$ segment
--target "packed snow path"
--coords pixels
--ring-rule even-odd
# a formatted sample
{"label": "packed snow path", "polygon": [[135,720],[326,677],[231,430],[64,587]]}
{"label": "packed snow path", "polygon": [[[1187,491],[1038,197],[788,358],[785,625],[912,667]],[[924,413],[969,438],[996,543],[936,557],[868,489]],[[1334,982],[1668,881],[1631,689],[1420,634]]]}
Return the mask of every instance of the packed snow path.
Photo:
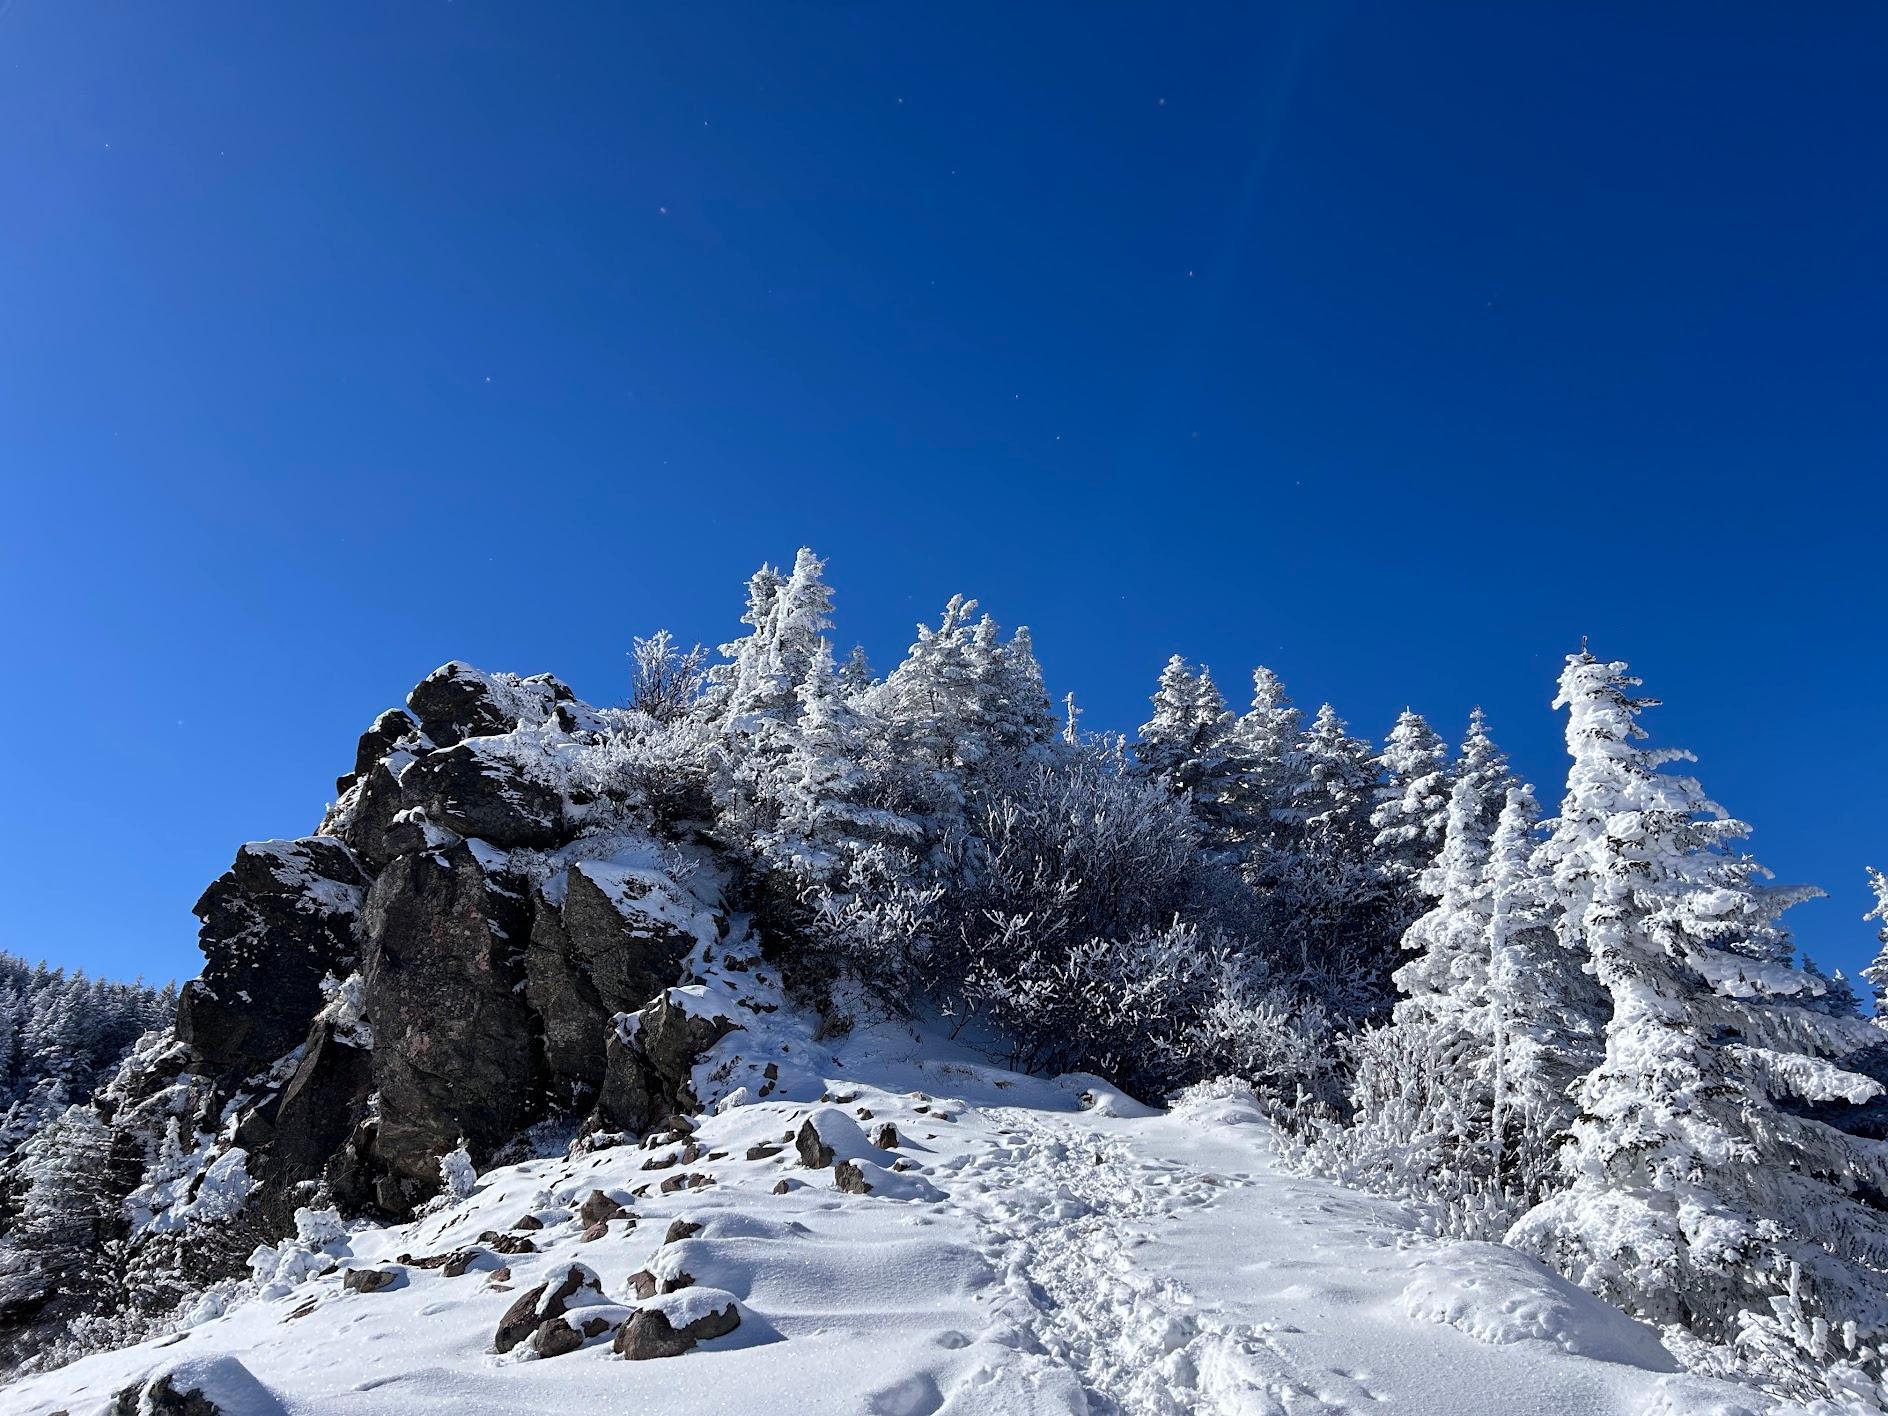
{"label": "packed snow path", "polygon": [[[1650,1334],[1492,1246],[1438,1244],[1417,1237],[1411,1213],[1395,1204],[1280,1173],[1264,1124],[1248,1104],[1221,1101],[1184,1116],[1105,1114],[1142,1109],[1106,1096],[1100,1109],[1075,1115],[1011,1108],[989,1110],[990,1141],[940,1164],[941,1183],[983,1226],[981,1246],[1002,1278],[997,1310],[1073,1371],[1095,1416],[1272,1416],[1396,1410],[1435,1413],[1642,1412],[1664,1398],[1682,1410],[1688,1381],[1661,1384],[1647,1371],[1672,1368]],[[1429,1268],[1464,1287],[1461,1315],[1495,1346],[1415,1314],[1404,1291]],[[1570,1355],[1566,1345],[1636,1364]],[[1533,1323],[1538,1337],[1510,1346]]]}
{"label": "packed snow path", "polygon": [[[1424,1240],[1404,1207],[1282,1172],[1270,1130],[1248,1096],[1230,1095],[1156,1113],[1087,1078],[1033,1079],[995,1069],[935,1038],[864,1034],[830,1045],[784,1010],[757,1015],[697,1072],[702,1092],[727,1102],[701,1122],[690,1149],[629,1146],[490,1169],[467,1200],[405,1226],[356,1226],[263,1291],[186,1330],[22,1381],[0,1392],[8,1416],[98,1416],[121,1389],[165,1369],[217,1396],[229,1416],[531,1416],[552,1412],[845,1416],[1306,1416],[1358,1412],[1423,1416],[1731,1416],[1769,1409],[1742,1390],[1678,1375],[1653,1334],[1506,1249]],[[495,1326],[520,1294],[578,1262],[597,1274],[599,1314],[693,1300],[739,1303],[740,1327],[675,1359],[625,1362],[602,1335],[559,1357],[492,1351]],[[872,1192],[842,1193],[831,1169],[807,1169],[788,1139],[810,1116],[864,1167]],[[413,1262],[524,1229],[531,1247],[479,1259],[458,1275]],[[599,1188],[632,1208],[599,1236],[579,1211]],[[355,1293],[343,1279],[361,1267],[393,1274],[390,1286]],[[669,1296],[635,1297],[639,1270],[683,1285]],[[889,1121],[897,1131],[890,1150],[865,1137]],[[764,981],[752,970],[724,982],[750,992]]]}

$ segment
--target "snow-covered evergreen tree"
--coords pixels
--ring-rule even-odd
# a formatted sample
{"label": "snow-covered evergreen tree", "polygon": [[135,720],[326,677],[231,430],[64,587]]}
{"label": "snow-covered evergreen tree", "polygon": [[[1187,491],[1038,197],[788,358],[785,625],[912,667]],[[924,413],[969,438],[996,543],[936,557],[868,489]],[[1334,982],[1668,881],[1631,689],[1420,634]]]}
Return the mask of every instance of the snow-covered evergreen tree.
{"label": "snow-covered evergreen tree", "polygon": [[1396,1025],[1428,1027],[1433,1046],[1466,1076],[1474,1072],[1476,1087],[1486,1086],[1485,1068],[1494,1035],[1488,1019],[1491,892],[1487,866],[1488,843],[1480,838],[1478,826],[1484,813],[1475,782],[1463,778],[1452,787],[1441,850],[1421,881],[1423,889],[1436,903],[1407,930],[1402,943],[1417,956],[1396,971],[1395,982],[1403,996],[1393,1009]]}
{"label": "snow-covered evergreen tree", "polygon": [[1252,706],[1223,732],[1215,734],[1203,753],[1194,797],[1196,809],[1214,840],[1249,853],[1271,849],[1282,835],[1302,820],[1303,807],[1294,794],[1300,778],[1300,717],[1277,674],[1265,666],[1254,670]]}
{"label": "snow-covered evergreen tree", "polygon": [[1509,1240],[1545,1258],[1582,1285],[1656,1322],[1682,1325],[1707,1342],[1778,1342],[1800,1353],[1804,1382],[1838,1360],[1881,1370],[1880,1344],[1888,1335],[1888,1217],[1872,1197],[1888,1192],[1888,1151],[1795,1113],[1792,1103],[1868,1098],[1882,1089],[1836,1062],[1868,1039],[1866,1026],[1803,1006],[1814,981],[1779,961],[1788,943],[1777,916],[1803,893],[1766,887],[1761,869],[1733,846],[1747,830],[1711,803],[1694,780],[1659,770],[1682,753],[1645,749],[1638,717],[1652,701],[1634,697],[1626,664],[1601,662],[1584,651],[1569,658],[1555,706],[1569,709],[1567,740],[1572,761],[1565,803],[1534,868],[1551,879],[1563,945],[1581,951],[1612,1002],[1603,1061],[1581,1084],[1572,1141],[1562,1153],[1567,1185],[1517,1223]]}
{"label": "snow-covered evergreen tree", "polygon": [[1442,740],[1421,716],[1406,707],[1396,721],[1376,762],[1381,779],[1370,821],[1375,831],[1374,847],[1382,866],[1392,883],[1417,882],[1436,860],[1452,808],[1447,750]]}
{"label": "snow-covered evergreen tree", "polygon": [[1877,935],[1879,948],[1870,965],[1862,970],[1862,976],[1872,985],[1873,995],[1874,1019],[1878,1026],[1888,1027],[1888,875],[1871,867],[1867,873],[1875,902],[1874,907],[1864,916],[1865,920],[1879,921],[1881,925]]}
{"label": "snow-covered evergreen tree", "polygon": [[1601,1033],[1611,1004],[1595,979],[1584,970],[1585,954],[1570,947],[1555,929],[1550,897],[1534,867],[1540,811],[1530,786],[1507,786],[1487,859],[1489,1025],[1491,1033],[1491,1143],[1495,1172],[1504,1187],[1532,1201],[1557,1184],[1554,1161],[1576,1115],[1573,1088],[1601,1059]]}
{"label": "snow-covered evergreen tree", "polygon": [[1192,793],[1200,790],[1220,743],[1233,721],[1209,671],[1203,668],[1196,674],[1181,656],[1174,655],[1163,670],[1152,702],[1154,713],[1141,728],[1135,750],[1136,760],[1144,770],[1167,781],[1181,792]]}
{"label": "snow-covered evergreen tree", "polygon": [[1180,654],[1171,657],[1161,673],[1157,688],[1151,700],[1154,712],[1140,728],[1135,748],[1136,759],[1143,770],[1177,782],[1181,769],[1195,753],[1195,710],[1199,679]]}
{"label": "snow-covered evergreen tree", "polygon": [[1476,800],[1481,803],[1482,816],[1477,823],[1478,834],[1485,841],[1492,841],[1498,818],[1505,804],[1508,789],[1516,783],[1505,756],[1489,735],[1485,713],[1478,705],[1472,711],[1461,747],[1450,769],[1451,780],[1467,779],[1474,783]]}

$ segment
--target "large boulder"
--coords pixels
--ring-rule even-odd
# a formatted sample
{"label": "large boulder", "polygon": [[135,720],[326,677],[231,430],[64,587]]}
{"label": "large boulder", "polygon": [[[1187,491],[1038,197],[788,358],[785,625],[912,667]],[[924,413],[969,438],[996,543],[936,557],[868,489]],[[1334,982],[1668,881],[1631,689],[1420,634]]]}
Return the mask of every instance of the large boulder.
{"label": "large boulder", "polygon": [[427,754],[405,770],[399,781],[407,800],[422,807],[433,822],[461,836],[474,837],[506,849],[555,846],[566,834],[563,797],[555,787],[532,776],[475,740]]}
{"label": "large boulder", "polygon": [[374,1030],[373,1079],[381,1101],[371,1154],[381,1173],[375,1193],[381,1209],[399,1215],[438,1190],[438,1159],[464,1141],[476,1156],[489,1154],[530,1123],[534,1095],[533,1032],[517,950],[527,928],[522,881],[489,875],[470,845],[462,843],[398,858],[376,879],[363,909],[365,1010]]}
{"label": "large boulder", "polygon": [[323,1001],[321,982],[326,975],[343,976],[352,969],[356,953],[355,927],[368,880],[350,850],[339,840],[318,836],[296,840],[256,842],[241,847],[230,870],[213,882],[192,909],[202,922],[199,941],[206,961],[202,976],[185,987],[179,1002],[177,1036],[190,1047],[199,1070],[208,1075],[247,1074],[266,1067],[300,1044]]}
{"label": "large boulder", "polygon": [[699,1105],[692,1088],[693,1069],[700,1056],[735,1027],[726,1017],[690,1012],[687,994],[671,988],[636,1013],[616,1016],[607,1039],[605,1079],[590,1123],[594,1129],[642,1133],[666,1115],[696,1110]]}
{"label": "large boulder", "polygon": [[432,744],[446,748],[467,738],[511,732],[522,719],[538,724],[556,718],[568,728],[577,720],[562,706],[578,707],[573,691],[554,676],[542,674],[520,679],[511,675],[486,673],[457,660],[435,670],[409,693],[408,704]]}
{"label": "large boulder", "polygon": [[555,1105],[580,1112],[604,1085],[607,1070],[606,1043],[612,1017],[640,1009],[678,978],[696,940],[640,904],[641,896],[606,866],[589,863],[576,865],[560,878],[561,903],[542,890],[535,893],[532,928],[525,961],[528,1000],[542,1022],[544,1051]]}
{"label": "large boulder", "polygon": [[563,1317],[573,1307],[602,1301],[601,1281],[595,1272],[584,1264],[571,1264],[542,1283],[520,1295],[502,1317],[494,1336],[493,1348],[500,1353],[508,1352],[531,1335],[545,1322]]}

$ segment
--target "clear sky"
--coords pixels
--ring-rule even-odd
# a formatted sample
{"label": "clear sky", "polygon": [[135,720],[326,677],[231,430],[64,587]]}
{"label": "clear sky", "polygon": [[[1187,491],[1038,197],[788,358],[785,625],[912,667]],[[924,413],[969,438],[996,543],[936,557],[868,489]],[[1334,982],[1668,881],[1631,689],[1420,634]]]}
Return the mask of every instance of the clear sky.
{"label": "clear sky", "polygon": [[1656,740],[1697,750],[1700,774],[1779,875],[1833,892],[1792,915],[1813,953],[1852,970],[1871,951],[1862,866],[1887,863],[1882,478],[1888,443],[1888,9],[1877,5],[870,5],[130,4],[0,0],[0,644],[5,664],[0,948],[121,975],[195,973],[193,900],[243,840],[312,830],[361,729],[439,661],[559,674],[597,702],[621,698],[630,636],[663,626],[712,644],[735,633],[744,575],[808,542],[830,557],[842,639],[887,667],[953,590],[1034,631],[1055,694],[1074,688],[1095,727],[1132,728],[1168,653],[1204,659],[1236,694],[1255,661],[1378,737],[1407,701],[1455,736],[1474,702],[1551,804],[1564,772],[1552,683],[1581,634],[1646,677]]}

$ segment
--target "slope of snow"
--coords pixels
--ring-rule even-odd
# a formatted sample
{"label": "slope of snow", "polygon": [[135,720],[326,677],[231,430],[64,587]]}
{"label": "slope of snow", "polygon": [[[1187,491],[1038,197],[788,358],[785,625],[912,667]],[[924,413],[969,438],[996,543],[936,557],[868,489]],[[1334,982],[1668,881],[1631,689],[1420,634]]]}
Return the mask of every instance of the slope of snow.
{"label": "slope of snow", "polygon": [[[178,1391],[199,1384],[233,1416],[584,1412],[867,1413],[871,1416],[1314,1416],[1318,1413],[1753,1413],[1769,1406],[1743,1389],[1679,1375],[1654,1334],[1509,1250],[1424,1241],[1401,1206],[1283,1173],[1258,1109],[1235,1093],[1159,1113],[1085,1076],[1048,1080],[1007,1073],[925,1033],[883,1026],[825,1044],[780,996],[769,969],[741,944],[704,949],[688,1006],[741,1024],[697,1069],[697,1091],[719,1108],[701,1121],[693,1160],[680,1142],[536,1160],[488,1171],[467,1199],[401,1227],[304,1225],[308,1246],[271,1257],[270,1284],[196,1327],[17,1382],[0,1395],[10,1416],[92,1416],[128,1385],[169,1369]],[[580,1262],[602,1279],[572,1312],[617,1322],[636,1309],[662,1307],[675,1327],[735,1302],[740,1326],[678,1357],[632,1362],[615,1355],[607,1331],[560,1357],[492,1350],[500,1319],[522,1294]],[[855,1163],[871,1192],[842,1193],[831,1169],[806,1169],[791,1138],[811,1115],[838,1159]],[[580,1208],[598,1189],[630,1211],[586,1243]],[[347,1291],[344,1273],[365,1267],[391,1274],[379,1292]],[[463,1274],[401,1261],[472,1250]],[[481,1234],[528,1238],[536,1252],[502,1254]],[[639,1299],[632,1274],[673,1290]],[[893,1149],[874,1144],[885,1121],[897,1129]],[[665,1243],[676,1220],[700,1229]],[[528,1214],[544,1227],[513,1232]]]}

